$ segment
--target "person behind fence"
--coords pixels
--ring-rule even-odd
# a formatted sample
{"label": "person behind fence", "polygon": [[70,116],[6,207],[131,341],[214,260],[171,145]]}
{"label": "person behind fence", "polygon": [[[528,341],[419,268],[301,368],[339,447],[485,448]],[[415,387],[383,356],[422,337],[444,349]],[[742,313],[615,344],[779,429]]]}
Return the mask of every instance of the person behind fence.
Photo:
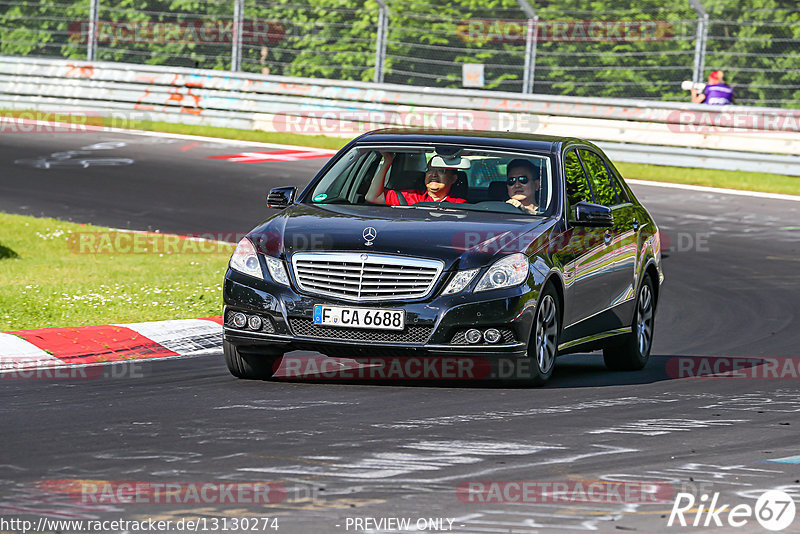
{"label": "person behind fence", "polygon": [[507,167],[507,178],[506,185],[509,198],[506,202],[530,214],[535,214],[538,207],[536,200],[536,194],[540,189],[541,181],[539,175],[539,169],[528,160],[519,158],[512,160]]}
{"label": "person behind fence", "polygon": [[[425,175],[425,182],[426,190],[422,191],[412,190],[399,191],[409,205],[421,202],[439,202],[466,203],[465,199],[449,197],[450,189],[458,178],[457,171],[452,168],[434,166],[435,157],[428,163]],[[382,153],[383,162],[375,176],[366,195],[366,200],[372,204],[401,205],[397,191],[385,189],[385,178],[395,156],[391,153]]]}
{"label": "person behind fence", "polygon": [[702,93],[699,93],[696,89],[692,89],[692,102],[696,104],[703,103],[710,105],[729,105],[734,103],[733,90],[730,86],[724,83],[724,75],[723,71],[717,70],[711,73],[707,84]]}
{"label": "person behind fence", "polygon": [[262,66],[261,73],[265,75],[270,75],[270,68],[266,64],[266,62],[269,51],[268,47],[262,47],[260,53],[260,63]]}

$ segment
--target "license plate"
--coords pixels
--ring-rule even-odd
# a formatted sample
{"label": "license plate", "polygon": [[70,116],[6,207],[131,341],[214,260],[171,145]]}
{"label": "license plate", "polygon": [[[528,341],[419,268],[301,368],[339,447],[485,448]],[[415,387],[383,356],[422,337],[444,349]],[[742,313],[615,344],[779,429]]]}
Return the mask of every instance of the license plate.
{"label": "license plate", "polygon": [[403,330],[405,321],[405,311],[401,309],[385,309],[346,307],[322,305],[314,305],[314,324],[326,326],[334,326],[356,328],[386,330]]}

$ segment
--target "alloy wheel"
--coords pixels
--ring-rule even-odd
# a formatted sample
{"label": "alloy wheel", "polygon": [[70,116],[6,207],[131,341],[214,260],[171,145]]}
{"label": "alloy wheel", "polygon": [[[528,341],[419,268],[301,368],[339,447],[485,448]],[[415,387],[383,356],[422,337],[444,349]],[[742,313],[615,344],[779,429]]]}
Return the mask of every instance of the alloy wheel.
{"label": "alloy wheel", "polygon": [[653,322],[653,304],[652,293],[648,285],[644,284],[641,290],[638,303],[637,324],[637,341],[640,354],[648,354],[652,340]]}
{"label": "alloy wheel", "polygon": [[546,294],[543,298],[540,304],[536,319],[536,357],[539,368],[542,373],[547,374],[555,363],[557,352],[558,320],[557,307],[555,300],[550,294]]}

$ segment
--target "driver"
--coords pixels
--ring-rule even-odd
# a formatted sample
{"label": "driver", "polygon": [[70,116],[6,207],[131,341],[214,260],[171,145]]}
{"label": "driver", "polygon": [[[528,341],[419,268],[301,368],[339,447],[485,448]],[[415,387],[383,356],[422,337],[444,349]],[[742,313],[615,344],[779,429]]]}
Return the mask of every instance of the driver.
{"label": "driver", "polygon": [[535,200],[537,191],[540,191],[540,185],[539,170],[528,160],[519,158],[511,161],[507,167],[507,191],[509,198],[506,202],[516,207],[529,214],[536,214],[538,207]]}
{"label": "driver", "polygon": [[[466,203],[465,199],[449,197],[450,189],[457,179],[457,170],[450,168],[432,166],[433,158],[428,164],[425,176],[426,191],[410,190],[400,191],[409,205],[421,202],[439,202]],[[366,195],[366,200],[371,203],[383,203],[387,205],[400,205],[397,191],[385,189],[385,178],[394,157],[394,153],[382,153],[383,163],[376,175]]]}

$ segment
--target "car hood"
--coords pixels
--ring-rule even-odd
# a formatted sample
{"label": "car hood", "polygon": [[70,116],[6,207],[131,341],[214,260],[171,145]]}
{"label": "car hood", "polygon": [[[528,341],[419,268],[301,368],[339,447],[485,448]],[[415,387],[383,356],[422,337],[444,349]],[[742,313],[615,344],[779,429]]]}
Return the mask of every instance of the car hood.
{"label": "car hood", "polygon": [[[322,206],[300,204],[291,207],[267,220],[248,234],[259,252],[274,257],[284,256],[288,261],[295,252],[339,252],[346,251],[400,255],[443,260],[447,269],[467,269],[484,266],[495,257],[517,252],[524,252],[536,246],[535,242],[553,223],[552,219],[522,215],[476,211],[414,208],[392,208],[381,206],[328,205]],[[374,229],[375,237],[370,240],[365,239],[365,231],[368,227]]]}

